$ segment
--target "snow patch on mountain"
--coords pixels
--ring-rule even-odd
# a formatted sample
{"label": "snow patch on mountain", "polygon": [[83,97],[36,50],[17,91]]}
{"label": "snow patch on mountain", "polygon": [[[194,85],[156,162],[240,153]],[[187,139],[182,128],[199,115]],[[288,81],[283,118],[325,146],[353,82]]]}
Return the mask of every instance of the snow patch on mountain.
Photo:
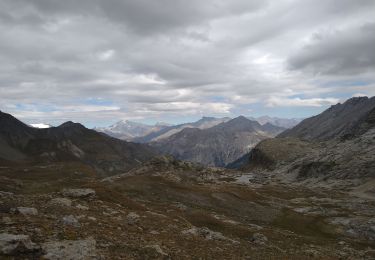
{"label": "snow patch on mountain", "polygon": [[52,127],[51,125],[43,123],[33,123],[35,124],[31,124],[29,125],[35,128],[38,128],[43,129]]}

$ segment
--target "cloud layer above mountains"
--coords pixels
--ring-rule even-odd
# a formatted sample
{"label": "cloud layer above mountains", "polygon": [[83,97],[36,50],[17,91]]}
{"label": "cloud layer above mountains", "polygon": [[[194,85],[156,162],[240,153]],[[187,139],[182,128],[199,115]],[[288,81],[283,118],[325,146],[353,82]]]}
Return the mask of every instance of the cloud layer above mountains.
{"label": "cloud layer above mountains", "polygon": [[306,116],[353,95],[375,95],[375,53],[372,48],[375,44],[375,0],[312,1],[282,0],[278,1],[244,0],[226,1],[222,0],[192,1],[172,0],[80,0],[2,0],[0,4],[0,93],[0,109],[32,121],[59,122],[69,119],[86,122],[96,122],[119,119],[159,120],[163,118],[175,120],[183,116],[220,115],[231,116],[242,114],[263,113],[293,117]]}

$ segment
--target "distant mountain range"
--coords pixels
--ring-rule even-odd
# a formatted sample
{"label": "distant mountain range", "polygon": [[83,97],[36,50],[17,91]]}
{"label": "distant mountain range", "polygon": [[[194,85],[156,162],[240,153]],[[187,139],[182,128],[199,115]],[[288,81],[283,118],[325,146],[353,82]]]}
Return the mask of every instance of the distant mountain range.
{"label": "distant mountain range", "polygon": [[31,127],[25,124],[8,114],[0,112],[0,160],[7,162],[50,162],[75,161],[90,165],[100,172],[107,174],[128,170],[138,165],[156,155],[154,151],[146,145],[127,142],[107,136],[86,128],[80,124],[71,122],[67,122],[57,127],[42,129]]}
{"label": "distant mountain range", "polygon": [[[287,121],[263,116],[261,124],[256,121],[250,120],[242,116],[234,119],[226,118],[205,117],[195,122],[171,126],[164,123],[149,125],[128,121],[120,121],[108,127],[91,130],[78,123],[67,122],[57,127],[53,127],[46,124],[37,124],[27,125],[8,114],[1,112],[0,147],[0,159],[7,161],[79,161],[90,165],[102,172],[115,172],[129,169],[155,155],[159,152],[165,154],[171,154],[177,158],[212,166],[224,166],[240,157],[246,153],[261,140],[275,136],[286,129],[274,125],[266,121],[285,122]],[[134,140],[135,144],[119,140]],[[140,144],[136,143],[146,143],[150,145]]]}
{"label": "distant mountain range", "polygon": [[133,139],[134,142],[146,143],[159,141],[169,137],[187,128],[207,129],[208,128],[215,126],[219,124],[230,120],[231,119],[227,117],[221,118],[208,117],[204,117],[199,120],[195,122],[176,125],[171,126],[161,129],[158,131],[152,132],[144,136]]}
{"label": "distant mountain range", "polygon": [[151,142],[149,144],[163,153],[172,155],[178,159],[196,162],[204,165],[213,166],[218,166],[222,167],[242,156],[248,152],[260,141],[267,138],[274,137],[286,128],[277,127],[269,123],[262,125],[256,121],[252,121],[242,116],[224,122],[212,127],[204,129],[194,128],[186,128],[168,137]]}
{"label": "distant mountain range", "polygon": [[247,117],[251,120],[256,121],[263,125],[267,123],[269,123],[273,125],[285,128],[291,128],[295,126],[303,120],[300,118],[293,118],[289,119],[287,118],[283,118],[264,116],[260,116],[262,117]]}
{"label": "distant mountain range", "polygon": [[300,120],[298,119],[285,119],[265,116],[257,118],[247,118],[242,116],[234,119],[227,117],[222,118],[208,117],[204,117],[195,122],[169,126],[165,124],[153,125],[148,125],[127,121],[121,121],[107,128],[94,128],[99,131],[111,136],[125,140],[129,140],[140,143],[148,143],[162,153],[172,155],[179,159],[191,161],[211,166],[224,166],[234,161],[245,154],[261,140],[275,136],[283,131],[288,127],[296,125]]}
{"label": "distant mountain range", "polygon": [[[169,154],[179,159],[195,162],[208,166],[253,169],[260,168],[270,170],[277,169],[280,173],[298,176],[368,176],[375,173],[370,170],[375,168],[375,107],[375,98],[360,97],[348,99],[345,103],[335,105],[318,115],[304,120],[290,130],[270,123],[289,125],[296,123],[298,119],[287,120],[267,117],[257,118],[258,122],[242,116],[233,119],[223,118],[204,117],[196,122],[170,126],[166,124],[147,125],[128,121],[121,121],[105,129],[89,130],[79,123],[67,122],[57,127],[41,128],[36,127],[48,127],[44,125],[28,126],[7,113],[0,112],[0,162],[48,162],[77,161],[91,166],[103,174],[113,174],[131,169],[159,154]],[[128,142],[108,136],[110,135],[125,139],[131,139],[139,143]]]}
{"label": "distant mountain range", "polygon": [[[202,117],[201,119],[195,122],[187,123],[176,125],[169,125],[165,123],[159,123],[154,125],[150,125],[124,120],[118,122],[108,127],[99,127],[93,129],[104,133],[110,136],[124,140],[142,143],[146,143],[158,141],[169,137],[181,131],[186,128],[192,128],[205,129],[210,128],[224,122],[231,120],[229,117],[220,118],[210,117]],[[273,125],[285,128],[290,128],[299,123],[302,119],[289,119],[265,116],[260,117],[248,117],[250,120],[259,122],[262,125],[269,123]]]}
{"label": "distant mountain range", "polygon": [[147,135],[150,133],[159,131],[170,126],[165,123],[158,123],[154,125],[150,125],[134,122],[127,120],[121,120],[112,125],[108,127],[100,127],[93,129],[99,132],[102,132],[110,136],[120,139],[130,141],[135,138]]}

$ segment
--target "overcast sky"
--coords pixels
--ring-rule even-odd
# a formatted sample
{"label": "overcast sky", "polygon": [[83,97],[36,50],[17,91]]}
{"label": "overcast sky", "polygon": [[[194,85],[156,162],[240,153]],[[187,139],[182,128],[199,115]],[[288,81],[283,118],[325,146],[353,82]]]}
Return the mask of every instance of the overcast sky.
{"label": "overcast sky", "polygon": [[109,124],[120,119],[128,119],[151,123],[156,121],[179,122],[197,119],[203,115],[209,116],[266,115],[285,117],[304,117],[316,114],[331,105],[357,95],[375,96],[375,0],[277,0],[271,1],[257,0],[19,0],[0,0],[0,109],[28,122],[40,122],[56,124],[69,120],[81,122],[89,126]]}

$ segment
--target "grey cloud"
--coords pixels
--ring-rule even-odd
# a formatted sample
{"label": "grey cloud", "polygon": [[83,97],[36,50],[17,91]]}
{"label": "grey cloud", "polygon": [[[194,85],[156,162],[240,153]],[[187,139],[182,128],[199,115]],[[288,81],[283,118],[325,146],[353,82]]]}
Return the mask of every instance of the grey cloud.
{"label": "grey cloud", "polygon": [[250,0],[246,1],[240,0],[235,0],[230,2],[223,0],[213,0],[207,1],[193,0],[188,2],[181,0],[165,0],[157,1],[139,0],[135,1],[131,0],[108,0],[104,1],[98,0],[83,0],[79,1],[71,0],[62,1],[56,0],[15,0],[11,7],[27,7],[32,8],[45,16],[50,18],[57,15],[64,16],[70,15],[85,16],[97,16],[121,24],[138,33],[145,34],[163,33],[172,29],[195,25],[211,19],[220,18],[224,16],[239,15],[249,12],[253,12],[266,5],[267,1],[255,0]]}
{"label": "grey cloud", "polygon": [[[325,98],[320,95],[335,95],[342,92],[342,88],[338,87],[328,89],[322,85],[328,81],[343,77],[338,72],[346,73],[347,79],[356,80],[356,73],[373,70],[373,55],[367,53],[373,40],[373,23],[364,26],[354,32],[346,28],[374,21],[372,12],[375,1],[340,1],[328,0],[318,4],[313,0],[300,1],[220,0],[199,1],[163,0],[156,1],[136,0],[65,0],[5,0],[0,2],[0,80],[0,109],[10,106],[16,111],[17,104],[22,104],[34,112],[18,112],[30,116],[50,118],[72,116],[86,118],[82,113],[65,109],[82,105],[82,100],[89,98],[101,98],[120,108],[119,110],[87,112],[89,119],[117,117],[143,117],[181,113],[200,113],[199,104],[206,104],[213,111],[226,111],[239,104],[244,107],[246,102],[264,105],[270,96],[282,100],[294,95],[308,95],[312,98]],[[302,49],[294,48],[315,32],[329,29],[338,31],[334,34],[321,33],[313,43]],[[313,83],[315,77],[310,74],[319,69],[321,85]],[[43,107],[55,106],[63,112],[43,112]],[[374,76],[367,76],[366,81],[375,82]],[[357,51],[354,47],[359,41],[361,50]],[[112,53],[104,57],[102,53]],[[288,70],[285,63],[293,69]]]}
{"label": "grey cloud", "polygon": [[374,50],[375,42],[375,23],[369,23],[362,26],[343,31],[336,31],[332,33],[314,33],[312,43],[306,46],[301,50],[289,58],[289,64],[292,69],[300,69],[309,71],[315,74],[355,74],[367,72],[375,69],[375,54]]}

